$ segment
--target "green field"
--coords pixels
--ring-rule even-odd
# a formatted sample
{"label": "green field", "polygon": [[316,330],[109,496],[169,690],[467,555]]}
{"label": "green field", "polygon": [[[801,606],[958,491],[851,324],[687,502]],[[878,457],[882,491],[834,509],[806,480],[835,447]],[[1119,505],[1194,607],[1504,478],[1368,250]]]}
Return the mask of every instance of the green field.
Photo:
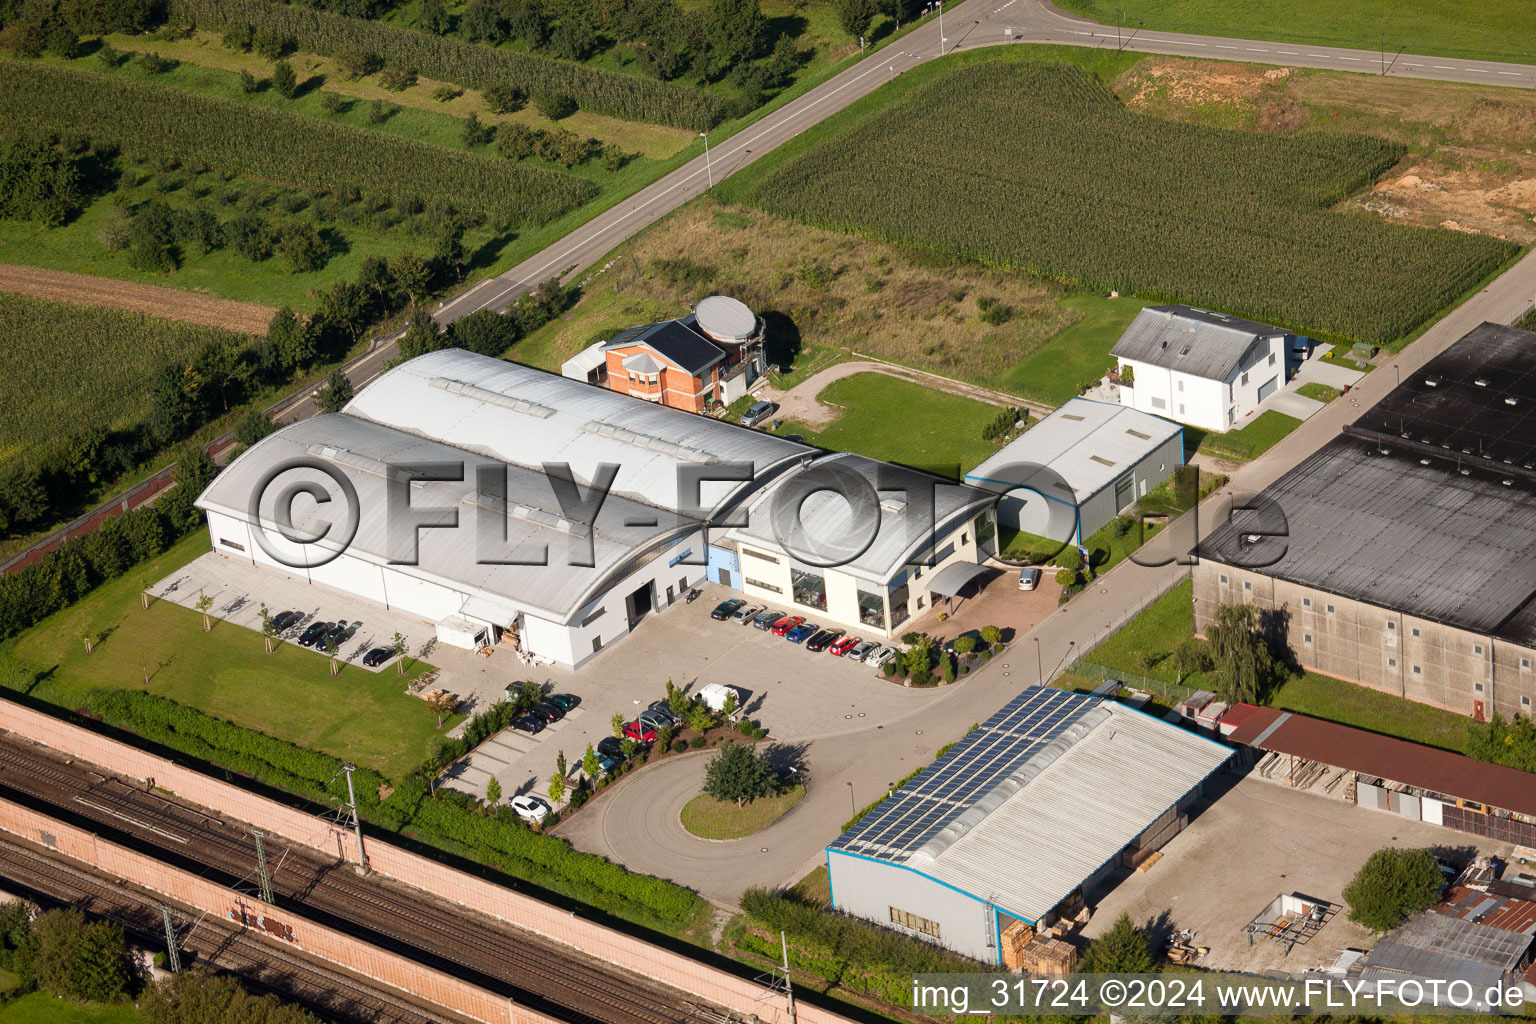
{"label": "green field", "polygon": [[829,425],[819,432],[795,420],[786,420],[778,433],[801,433],[808,443],[836,451],[847,451],[878,459],[949,474],[957,465],[963,470],[971,468],[998,449],[996,445],[981,439],[981,430],[998,415],[999,408],[876,372],[863,372],[834,381],[816,396],[825,404],[841,407],[844,411]]}
{"label": "green field", "polygon": [[734,801],[720,801],[703,793],[686,803],[681,813],[682,826],[692,834],[708,840],[729,840],[742,838],[762,831],[800,802],[805,793],[804,787],[796,786],[783,793],[750,801],[738,808]]}
{"label": "green field", "polygon": [[1112,26],[1119,21],[1131,27],[1292,43],[1336,46],[1375,51],[1384,46],[1389,60],[1399,52],[1536,64],[1536,6],[1524,0],[1413,0],[1412,4],[1385,0],[1353,0],[1349,4],[1322,0],[1266,0],[1261,4],[1238,0],[1148,0],[1128,7],[1111,0],[1057,0],[1059,7]]}
{"label": "green field", "polygon": [[205,346],[245,347],[250,337],[110,309],[63,304],[0,293],[0,333],[7,341],[0,349],[0,465],[13,457],[49,448],[63,437],[90,430],[129,427],[139,422],[149,403],[150,376],[165,362],[190,361]]}
{"label": "green field", "polygon": [[[1299,426],[1302,420],[1268,409],[1241,429],[1221,433],[1207,433],[1199,440],[1198,449],[1202,453],[1234,461],[1247,461],[1255,458],[1267,451]],[[1192,440],[1198,431],[1194,428],[1186,428],[1186,440]]]}
{"label": "green field", "polygon": [[[1385,342],[1412,332],[1519,251],[1512,243],[1445,230],[1412,228],[1326,210],[1397,162],[1401,146],[1364,136],[1324,133],[1277,136],[1168,121],[1130,113],[1088,72],[1072,66],[995,61],[962,66],[918,91],[880,90],[887,102],[872,112],[858,104],[826,121],[817,145],[790,147],[798,156],[771,154],[730,185],[729,195],[818,225],[926,247],[993,265],[1023,269],[1094,291],[1114,290],[1193,302],[1292,327],[1315,336],[1353,337]],[[1375,299],[1384,293],[1399,297],[1389,305]]]}
{"label": "green field", "polygon": [[0,1024],[139,1024],[143,1019],[132,1005],[81,1005],[40,992],[35,992],[0,1005]]}
{"label": "green field", "polygon": [[[86,598],[0,646],[0,684],[65,707],[77,708],[92,689],[144,689],[144,674],[150,674],[148,691],[295,744],[359,762],[391,778],[400,778],[426,758],[438,733],[435,717],[423,701],[402,693],[408,681],[431,667],[416,661],[404,680],[392,668],[378,673],[347,665],[332,679],[324,655],[286,643],[273,655],[265,655],[259,633],[215,619],[213,631],[204,634],[198,613],[163,600],[155,601],[147,611],[140,608],[140,592],[208,550],[207,534],[197,531],[168,551],[100,587]],[[94,654],[85,654],[83,641],[87,635],[100,638]]]}

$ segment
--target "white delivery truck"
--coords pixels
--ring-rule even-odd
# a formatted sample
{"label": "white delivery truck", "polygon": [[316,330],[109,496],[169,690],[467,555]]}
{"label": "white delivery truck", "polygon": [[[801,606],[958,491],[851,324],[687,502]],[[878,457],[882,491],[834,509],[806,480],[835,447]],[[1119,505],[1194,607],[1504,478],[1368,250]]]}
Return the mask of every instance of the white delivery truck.
{"label": "white delivery truck", "polygon": [[728,699],[733,698],[734,710],[740,712],[742,701],[740,693],[732,687],[716,683],[710,683],[701,688],[698,694],[699,699],[712,711],[718,714],[724,714]]}

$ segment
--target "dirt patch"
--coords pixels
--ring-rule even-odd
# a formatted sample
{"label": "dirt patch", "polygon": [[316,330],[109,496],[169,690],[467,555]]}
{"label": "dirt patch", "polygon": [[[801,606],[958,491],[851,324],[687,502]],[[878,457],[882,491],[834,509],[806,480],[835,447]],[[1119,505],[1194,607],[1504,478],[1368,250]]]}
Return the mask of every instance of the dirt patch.
{"label": "dirt patch", "polygon": [[179,290],[25,266],[0,264],[0,290],[70,304],[103,306],[203,326],[264,337],[276,308],[257,304],[222,299]]}
{"label": "dirt patch", "polygon": [[[1413,224],[1437,226],[1451,230],[1487,234],[1525,244],[1536,243],[1536,159],[1529,156],[1505,166],[1491,164],[1456,166],[1435,160],[1405,162],[1396,176],[1378,181],[1369,194],[1352,201],[1355,205],[1380,215]],[[1511,170],[1528,175],[1510,180]]]}

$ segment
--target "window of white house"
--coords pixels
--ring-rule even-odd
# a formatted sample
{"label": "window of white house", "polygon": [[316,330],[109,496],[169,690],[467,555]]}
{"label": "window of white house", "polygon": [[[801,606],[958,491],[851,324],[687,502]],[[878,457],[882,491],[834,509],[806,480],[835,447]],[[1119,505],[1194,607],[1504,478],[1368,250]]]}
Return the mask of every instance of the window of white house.
{"label": "window of white house", "polygon": [[1150,401],[1152,406],[1157,409],[1166,409],[1166,403],[1164,399],[1157,397],[1152,397]]}
{"label": "window of white house", "polygon": [[1180,380],[1177,383],[1177,391],[1182,392],[1184,391],[1184,381]]}
{"label": "window of white house", "polygon": [[1272,351],[1268,358],[1268,365],[1274,366],[1276,362],[1276,356]]}
{"label": "window of white house", "polygon": [[1241,383],[1246,386],[1249,382],[1249,372],[1244,372],[1241,379]]}
{"label": "window of white house", "polygon": [[592,652],[597,653],[601,650],[602,642],[600,636],[594,636],[592,643]]}
{"label": "window of white house", "polygon": [[894,907],[890,907],[890,918],[892,922],[917,931],[922,934],[936,938],[940,938],[940,927],[938,923],[911,913],[899,910]]}
{"label": "window of white house", "polygon": [[745,583],[754,587],[774,593],[779,594],[783,593],[782,588],[776,585],[768,583],[748,577],[744,577]]}
{"label": "window of white house", "polygon": [[750,557],[773,564],[779,564],[779,559],[769,554],[758,551],[750,548],[741,547],[741,553]]}
{"label": "window of white house", "polygon": [[227,547],[243,552],[246,550],[243,545],[227,538],[220,537],[220,544]]}
{"label": "window of white house", "polygon": [[1181,415],[1186,414],[1186,407],[1184,403],[1179,403],[1179,411]]}

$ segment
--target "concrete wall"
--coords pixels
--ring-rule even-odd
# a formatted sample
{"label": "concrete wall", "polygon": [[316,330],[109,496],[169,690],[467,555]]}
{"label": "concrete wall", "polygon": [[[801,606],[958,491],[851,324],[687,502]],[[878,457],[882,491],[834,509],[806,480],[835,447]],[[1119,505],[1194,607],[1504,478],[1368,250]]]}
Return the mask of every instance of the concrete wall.
{"label": "concrete wall", "polygon": [[287,943],[310,954],[426,1000],[490,1024],[555,1024],[555,1018],[511,1004],[503,997],[294,914],[100,838],[84,830],[0,798],[0,829],[51,849],[113,877],[124,879],[192,908],[248,924],[251,932],[273,943]]}
{"label": "concrete wall", "polygon": [[1203,560],[1193,569],[1195,629],[1203,634],[1220,604],[1244,602],[1288,613],[1287,641],[1294,655],[1304,667],[1409,699],[1474,717],[1481,706],[1483,717],[1531,715],[1536,699],[1536,650],[1269,577],[1259,572]]}
{"label": "concrete wall", "polygon": [[[984,901],[900,866],[833,851],[829,851],[829,871],[834,907],[845,912],[910,935],[930,941],[987,963],[1001,963],[999,948],[988,931],[995,925],[993,908]],[[938,923],[940,936],[934,938],[892,921],[892,908]]]}
{"label": "concrete wall", "polygon": [[[688,992],[742,1014],[755,1014],[767,1024],[787,1024],[787,1015],[778,999],[766,998],[763,986],[711,968],[629,935],[580,918],[571,913],[371,837],[366,848],[374,871],[571,947],[616,966]],[[0,699],[0,727],[26,738],[134,778],[149,780],[183,799],[266,829],[296,843],[345,859],[348,836],[319,819],[133,747]],[[849,1024],[847,1017],[803,1003],[797,1007],[799,1024]]]}

